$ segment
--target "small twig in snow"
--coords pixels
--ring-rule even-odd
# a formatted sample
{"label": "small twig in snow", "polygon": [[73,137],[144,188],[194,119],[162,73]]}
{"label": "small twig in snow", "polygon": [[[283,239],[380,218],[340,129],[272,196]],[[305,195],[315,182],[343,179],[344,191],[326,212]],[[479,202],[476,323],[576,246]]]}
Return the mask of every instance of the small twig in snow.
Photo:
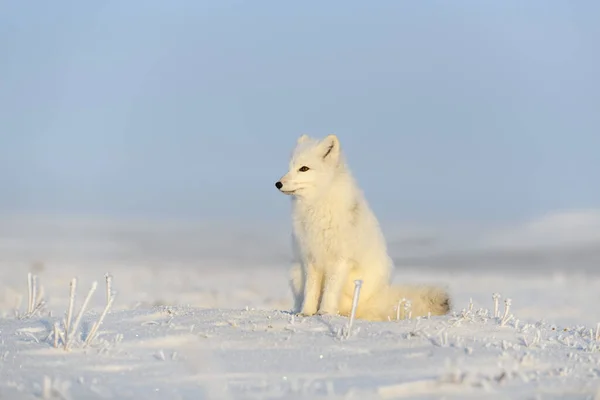
{"label": "small twig in snow", "polygon": [[34,311],[36,303],[37,293],[37,277],[34,275],[29,274],[31,277],[31,286],[30,299],[31,301],[29,307],[30,308],[28,311],[29,315],[32,315]]}
{"label": "small twig in snow", "polygon": [[406,300],[405,298],[401,298],[403,299],[399,300],[397,307],[396,320],[399,321],[400,319],[400,314],[401,306]]}
{"label": "small twig in snow", "polygon": [[65,350],[69,339],[69,333],[71,328],[71,324],[74,305],[77,282],[77,278],[73,278],[70,283],[70,288],[69,303],[67,313],[66,320],[64,324],[65,327],[64,336],[65,341],[64,342]]}
{"label": "small twig in snow", "polygon": [[82,305],[80,310],[74,323],[68,339],[65,344],[65,350],[68,350],[73,340],[73,336],[75,335],[81,319],[90,300],[97,287],[97,283],[98,282],[94,281],[91,288]]}
{"label": "small twig in snow", "polygon": [[85,344],[87,346],[91,343],[95,336],[97,331],[102,323],[112,304],[115,296],[112,296],[109,301],[98,320],[92,327],[86,339]]}
{"label": "small twig in snow", "polygon": [[512,317],[511,315],[509,318],[509,312],[512,301],[510,298],[506,298],[508,299],[505,299],[505,307],[504,314],[501,320],[501,326],[504,326]]}
{"label": "small twig in snow", "polygon": [[27,314],[30,314],[33,310],[33,305],[34,299],[33,295],[34,289],[33,277],[32,273],[28,273],[27,275],[28,283],[28,301]]}
{"label": "small twig in snow", "polygon": [[27,336],[32,338],[36,343],[39,343],[39,339],[34,335],[33,334],[33,333],[25,331],[25,332],[22,333]]}
{"label": "small twig in snow", "polygon": [[54,325],[54,348],[58,348],[59,336],[59,326],[58,322],[55,322]]}
{"label": "small twig in snow", "polygon": [[355,317],[356,311],[358,304],[359,299],[360,291],[363,281],[361,280],[355,280],[354,283],[355,283],[355,287],[351,312],[349,319],[349,323],[348,324],[346,333],[345,337],[349,337]]}
{"label": "small twig in snow", "polygon": [[107,305],[110,301],[111,303],[112,295],[112,275],[111,275],[108,273],[105,274],[106,286],[106,297]]}
{"label": "small twig in snow", "polygon": [[498,304],[500,296],[500,294],[498,293],[493,293],[492,297],[494,304],[494,317],[497,318],[499,317],[499,309]]}
{"label": "small twig in snow", "polygon": [[28,273],[28,299],[27,310],[23,314],[19,313],[18,309],[21,301],[21,297],[19,296],[18,304],[15,310],[15,316],[18,318],[29,318],[42,310],[45,305],[45,301],[43,299],[44,291],[43,286],[40,286],[39,291],[37,285],[37,276],[32,274],[33,273]]}

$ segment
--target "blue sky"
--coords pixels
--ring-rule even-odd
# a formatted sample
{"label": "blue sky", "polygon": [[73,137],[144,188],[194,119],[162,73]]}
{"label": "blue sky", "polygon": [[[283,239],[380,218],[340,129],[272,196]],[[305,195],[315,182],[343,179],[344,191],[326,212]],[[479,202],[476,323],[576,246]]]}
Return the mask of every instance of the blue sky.
{"label": "blue sky", "polygon": [[600,4],[592,1],[414,2],[395,1],[263,2],[259,1],[178,1],[26,2],[3,2],[0,6],[0,171],[1,212],[69,213],[257,220],[287,218],[289,203],[272,185],[285,171],[291,149],[301,132],[315,135],[338,134],[353,170],[374,209],[383,218],[398,221],[485,221],[527,218],[557,210],[599,207],[600,201],[600,24]]}

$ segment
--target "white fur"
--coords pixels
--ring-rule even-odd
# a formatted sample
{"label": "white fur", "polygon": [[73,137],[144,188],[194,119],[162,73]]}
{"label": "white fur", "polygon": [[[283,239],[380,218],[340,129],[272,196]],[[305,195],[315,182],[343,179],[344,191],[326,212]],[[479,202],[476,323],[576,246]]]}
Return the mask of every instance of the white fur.
{"label": "white fur", "polygon": [[[443,289],[427,286],[390,286],[391,274],[393,268],[379,224],[347,167],[342,154],[338,138],[333,134],[320,141],[303,135],[299,139],[290,161],[288,173],[282,177],[278,183],[282,192],[292,196],[293,241],[294,252],[297,261],[291,269],[291,285],[295,303],[293,311],[304,315],[325,314],[350,315],[355,279],[363,280],[356,317],[371,320],[395,319],[398,303],[404,298],[412,302],[412,316],[445,314],[449,309],[449,296]],[[307,171],[299,171],[303,167],[309,167]]]}

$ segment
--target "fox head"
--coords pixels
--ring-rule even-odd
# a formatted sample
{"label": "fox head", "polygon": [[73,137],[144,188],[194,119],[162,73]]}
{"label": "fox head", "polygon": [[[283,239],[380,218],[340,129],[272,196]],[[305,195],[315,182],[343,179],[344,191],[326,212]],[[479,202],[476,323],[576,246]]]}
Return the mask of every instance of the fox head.
{"label": "fox head", "polygon": [[335,177],[341,162],[341,153],[340,144],[337,136],[332,134],[321,140],[311,138],[306,135],[302,135],[298,140],[289,164],[289,171],[274,185],[284,194],[302,197],[308,197],[320,192],[322,190],[328,188]]}

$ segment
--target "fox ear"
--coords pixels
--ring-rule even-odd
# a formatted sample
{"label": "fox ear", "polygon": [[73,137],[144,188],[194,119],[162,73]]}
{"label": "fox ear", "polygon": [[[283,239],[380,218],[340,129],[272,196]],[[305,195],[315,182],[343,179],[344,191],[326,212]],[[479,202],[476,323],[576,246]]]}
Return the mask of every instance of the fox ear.
{"label": "fox ear", "polygon": [[336,162],[339,160],[340,148],[340,144],[339,140],[336,135],[332,134],[326,137],[322,142],[321,146],[323,147],[323,154],[322,159]]}
{"label": "fox ear", "polygon": [[298,144],[300,144],[305,142],[309,140],[311,138],[308,135],[304,134],[303,134],[298,138],[297,143]]}

